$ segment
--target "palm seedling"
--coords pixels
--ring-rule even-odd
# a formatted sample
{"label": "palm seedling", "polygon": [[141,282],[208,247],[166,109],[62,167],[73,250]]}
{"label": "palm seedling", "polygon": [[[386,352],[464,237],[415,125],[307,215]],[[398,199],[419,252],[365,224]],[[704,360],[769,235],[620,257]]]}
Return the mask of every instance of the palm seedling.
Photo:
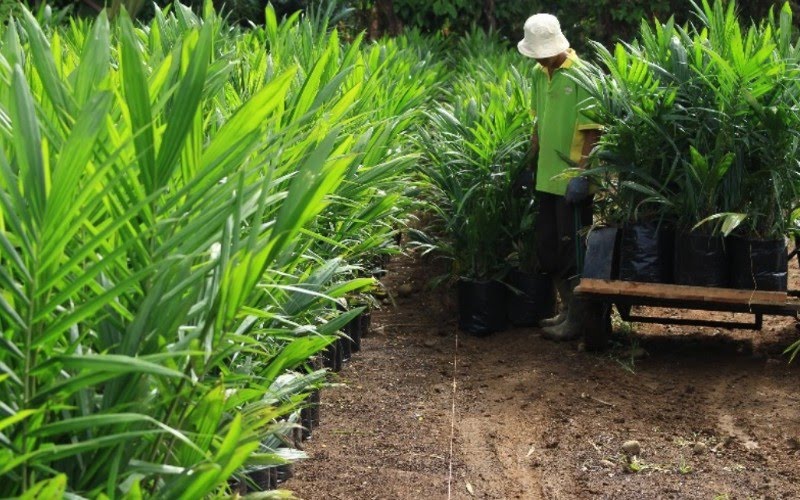
{"label": "palm seedling", "polygon": [[[367,282],[350,279],[347,260],[313,252],[316,242],[325,240],[319,219],[362,157],[371,154],[370,166],[384,163],[389,148],[360,146],[358,138],[370,135],[362,126],[336,122],[353,108],[358,91],[342,83],[357,73],[352,64],[342,64],[336,36],[322,33],[309,40],[309,53],[326,54],[325,62],[308,70],[277,51],[288,43],[275,40],[269,57],[248,56],[258,35],[244,35],[207,10],[202,19],[178,3],[172,12],[157,11],[152,23],[138,27],[123,13],[111,23],[105,16],[45,31],[28,12],[4,27],[0,61],[0,259],[2,290],[0,297],[0,492],[6,496],[27,492],[47,497],[69,494],[116,497],[198,497],[226,492],[229,478],[251,467],[282,464],[298,455],[278,446],[291,424],[286,421],[325,374],[308,366],[308,359],[336,339],[337,332],[359,312],[339,313],[335,302]],[[284,27],[276,22],[263,30],[279,34]]]}
{"label": "palm seedling", "polygon": [[426,148],[422,171],[433,187],[433,205],[443,232],[446,236],[439,247],[453,260],[453,275],[480,280],[502,277],[506,266],[505,260],[511,249],[508,225],[516,223],[508,220],[511,198],[511,187],[516,174],[523,165],[530,133],[528,118],[520,109],[527,109],[529,85],[523,75],[508,63],[509,59],[505,63],[479,59],[472,61],[470,71],[456,74],[451,89],[447,90],[448,101],[429,113],[430,125],[420,133],[422,147]]}
{"label": "palm seedling", "polygon": [[[612,205],[629,213],[653,203],[664,207],[661,216],[674,220],[682,227],[691,228],[703,221],[722,220],[717,229],[727,234],[746,218],[749,231],[766,237],[785,233],[787,207],[791,207],[795,188],[796,115],[797,95],[795,49],[790,43],[791,10],[785,5],[777,23],[773,18],[743,30],[735,12],[735,2],[694,5],[700,26],[678,27],[671,20],[664,24],[643,25],[639,39],[632,44],[619,44],[613,54],[598,46],[598,56],[608,75],[596,69],[581,80],[599,104],[594,113],[607,125],[598,156],[603,165],[597,172],[612,172],[607,178],[610,191],[619,196]],[[627,200],[623,194],[627,187],[634,191]],[[754,190],[762,191],[763,196],[753,196]]]}
{"label": "palm seedling", "polygon": [[791,12],[787,5],[782,9],[778,23],[772,18],[744,30],[736,15],[734,2],[708,1],[693,5],[699,25],[675,26],[673,20],[651,26],[644,23],[637,41],[618,44],[613,54],[597,45],[598,56],[604,71],[589,66],[578,79],[596,100],[595,116],[606,128],[597,153],[596,172],[606,186],[603,206],[606,218],[614,222],[648,219],[667,220],[686,232],[700,228],[707,234],[728,234],[741,224],[740,232],[772,238],[785,234],[788,215],[796,200],[797,96],[795,49],[790,42]]}

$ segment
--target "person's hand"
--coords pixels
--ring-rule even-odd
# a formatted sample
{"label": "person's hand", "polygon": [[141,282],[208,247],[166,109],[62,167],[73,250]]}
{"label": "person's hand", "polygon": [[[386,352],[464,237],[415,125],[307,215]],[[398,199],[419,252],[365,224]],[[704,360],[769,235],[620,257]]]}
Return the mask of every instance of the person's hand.
{"label": "person's hand", "polygon": [[532,172],[526,168],[519,173],[511,186],[511,194],[516,198],[520,198],[533,192],[533,172]]}
{"label": "person's hand", "polygon": [[540,147],[539,137],[538,134],[534,133],[531,137],[531,151],[533,156],[539,155],[538,154]]}
{"label": "person's hand", "polygon": [[533,172],[527,168],[520,171],[512,185],[512,196],[520,198],[526,195],[530,195],[534,188],[534,179]]}
{"label": "person's hand", "polygon": [[589,178],[582,176],[578,176],[569,180],[565,195],[566,201],[571,204],[576,204],[586,200],[589,196]]}

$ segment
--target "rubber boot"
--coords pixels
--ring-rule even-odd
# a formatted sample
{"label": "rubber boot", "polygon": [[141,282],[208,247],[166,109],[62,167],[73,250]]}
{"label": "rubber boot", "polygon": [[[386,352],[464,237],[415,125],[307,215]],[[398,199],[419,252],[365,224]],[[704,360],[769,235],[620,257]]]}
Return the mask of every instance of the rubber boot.
{"label": "rubber boot", "polygon": [[598,312],[597,305],[590,300],[573,296],[568,312],[567,319],[560,324],[551,327],[543,328],[542,337],[549,340],[560,341],[570,341],[582,337],[585,332],[587,324],[592,321],[597,321]]}
{"label": "rubber boot", "polygon": [[561,301],[561,308],[559,312],[556,316],[541,320],[539,323],[540,328],[551,327],[562,323],[566,320],[569,306],[572,298],[572,291],[574,287],[570,284],[569,280],[563,279],[554,279],[555,286]]}

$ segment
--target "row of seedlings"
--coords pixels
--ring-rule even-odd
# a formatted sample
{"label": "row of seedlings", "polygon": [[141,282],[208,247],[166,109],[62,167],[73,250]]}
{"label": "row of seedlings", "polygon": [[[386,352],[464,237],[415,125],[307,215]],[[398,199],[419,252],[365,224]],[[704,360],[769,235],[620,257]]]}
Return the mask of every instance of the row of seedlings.
{"label": "row of seedlings", "polygon": [[[348,152],[351,162],[342,185],[316,219],[314,231],[321,236],[310,240],[304,251],[313,256],[336,255],[335,260],[307,277],[303,284],[311,294],[295,298],[298,302],[315,301],[317,292],[326,295],[341,315],[333,324],[344,321],[340,335],[319,354],[307,362],[308,372],[315,372],[322,369],[337,373],[361,348],[361,339],[369,333],[372,309],[378,304],[373,294],[379,285],[377,278],[383,275],[390,256],[398,252],[400,232],[415,204],[408,177],[417,156],[409,131],[422,117],[422,110],[432,101],[431,92],[441,66],[430,63],[431,53],[419,39],[411,41],[403,37],[363,46],[360,36],[347,44],[340,43],[337,31],[328,29],[329,12],[316,15],[313,11],[305,20],[296,16],[277,24],[269,7],[266,29],[248,31],[249,43],[270,47],[270,69],[286,63],[299,63],[302,72],[320,78],[319,86],[322,92],[328,91],[325,82],[341,80],[344,88],[357,89],[359,93],[345,92],[349,107],[338,119],[343,131],[352,133],[356,139]],[[283,446],[299,450],[320,423],[321,386],[308,393],[300,409],[284,420],[290,424],[283,437]],[[292,464],[285,463],[254,471],[251,487],[258,489],[274,489],[292,474]],[[243,85],[253,85],[253,67],[258,75],[266,61],[255,54],[256,61],[242,78]],[[327,44],[320,44],[314,39],[322,33],[330,33]],[[344,78],[337,71],[350,71]]]}
{"label": "row of seedlings", "polygon": [[299,422],[293,415],[325,381],[326,371],[307,362],[333,342],[351,317],[336,310],[337,300],[369,285],[361,258],[391,251],[393,223],[404,219],[403,188],[414,155],[403,150],[404,132],[416,119],[409,98],[424,99],[426,75],[414,80],[391,72],[389,56],[414,66],[416,54],[401,47],[342,43],[321,17],[278,22],[272,14],[264,27],[246,31],[230,26],[208,6],[202,17],[177,3],[145,24],[135,23],[124,13],[51,25],[26,12],[2,25],[0,55],[0,261],[2,342],[0,387],[2,440],[0,451],[0,497],[32,492],[43,497],[223,496],[259,467],[284,465],[303,455],[287,445],[287,430]]}

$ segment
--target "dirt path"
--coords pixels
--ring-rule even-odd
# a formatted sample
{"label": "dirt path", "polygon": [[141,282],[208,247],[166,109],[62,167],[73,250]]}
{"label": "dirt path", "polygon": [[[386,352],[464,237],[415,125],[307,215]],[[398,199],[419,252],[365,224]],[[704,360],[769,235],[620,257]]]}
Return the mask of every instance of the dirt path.
{"label": "dirt path", "polygon": [[[415,292],[374,315],[373,333],[339,376],[340,386],[322,392],[321,425],[305,447],[311,458],[295,467],[295,477],[284,485],[303,499],[444,498],[468,498],[502,499],[645,498],[800,498],[800,365],[788,365],[779,353],[796,338],[793,320],[768,317],[763,333],[637,326],[634,340],[603,354],[582,353],[575,343],[557,344],[540,339],[535,329],[515,329],[480,339],[459,334],[457,351],[454,299],[422,288],[432,272],[427,264],[404,259],[393,264],[385,282],[390,290],[411,282]],[[637,440],[641,449],[636,459],[630,460],[620,448],[628,440]],[[454,359],[456,363],[455,421],[453,416]]]}

